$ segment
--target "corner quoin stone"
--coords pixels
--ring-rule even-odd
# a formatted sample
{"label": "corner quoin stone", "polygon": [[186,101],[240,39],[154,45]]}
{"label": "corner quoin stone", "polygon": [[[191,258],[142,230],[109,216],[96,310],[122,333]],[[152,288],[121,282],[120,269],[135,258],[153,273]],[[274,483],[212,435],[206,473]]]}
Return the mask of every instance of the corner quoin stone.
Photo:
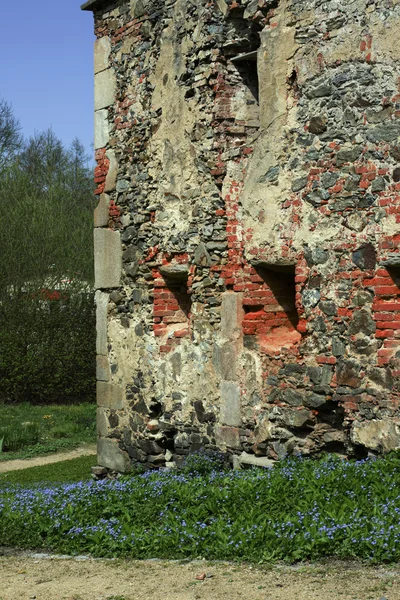
{"label": "corner quoin stone", "polygon": [[94,70],[95,74],[105,70],[109,67],[109,58],[111,50],[111,43],[109,37],[105,36],[101,38],[96,40],[94,44]]}
{"label": "corner quoin stone", "polygon": [[94,229],[94,248],[95,270],[95,289],[99,289],[116,288],[120,287],[122,264],[122,250],[119,232],[108,229],[100,228]]}
{"label": "corner quoin stone", "polygon": [[121,385],[109,383],[108,382],[98,381],[97,384],[97,405],[100,407],[109,408],[115,410],[119,410],[124,408],[124,393],[123,388]]}
{"label": "corner quoin stone", "polygon": [[99,355],[107,355],[108,351],[107,334],[107,322],[108,306],[109,294],[97,290],[95,294],[96,314],[96,353]]}
{"label": "corner quoin stone", "polygon": [[107,227],[109,219],[109,207],[110,199],[107,194],[101,194],[98,204],[94,211],[94,224],[95,228],[100,227]]}
{"label": "corner quoin stone", "polygon": [[96,377],[97,381],[102,381],[106,382],[110,381],[111,377],[111,373],[109,361],[107,356],[101,355],[97,355],[96,360]]}
{"label": "corner quoin stone", "polygon": [[123,473],[129,472],[131,467],[131,462],[128,454],[120,449],[115,441],[107,438],[99,438],[97,442],[97,455],[98,465]]}
{"label": "corner quoin stone", "polygon": [[116,81],[114,70],[110,68],[96,74],[94,82],[94,105],[95,111],[106,108],[112,105],[115,101]]}
{"label": "corner quoin stone", "polygon": [[102,109],[94,112],[94,146],[95,150],[101,148],[105,147],[109,141],[108,113],[107,109]]}

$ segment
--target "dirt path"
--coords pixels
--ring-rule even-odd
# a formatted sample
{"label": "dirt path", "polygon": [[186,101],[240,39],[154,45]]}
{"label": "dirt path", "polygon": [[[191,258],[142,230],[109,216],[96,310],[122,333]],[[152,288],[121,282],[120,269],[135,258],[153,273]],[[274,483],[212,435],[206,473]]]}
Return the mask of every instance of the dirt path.
{"label": "dirt path", "polygon": [[49,464],[85,456],[96,455],[96,444],[88,444],[74,450],[66,452],[62,452],[45,456],[40,456],[29,459],[20,459],[0,462],[0,473],[29,468]]}
{"label": "dirt path", "polygon": [[[207,563],[200,561],[183,563],[156,561],[129,561],[83,560],[34,556],[0,556],[0,600],[201,600],[382,600],[400,600],[400,567],[373,568],[350,563],[340,563],[304,565],[294,567],[280,566],[261,568],[225,563]],[[202,581],[195,578],[205,573],[209,575]]]}

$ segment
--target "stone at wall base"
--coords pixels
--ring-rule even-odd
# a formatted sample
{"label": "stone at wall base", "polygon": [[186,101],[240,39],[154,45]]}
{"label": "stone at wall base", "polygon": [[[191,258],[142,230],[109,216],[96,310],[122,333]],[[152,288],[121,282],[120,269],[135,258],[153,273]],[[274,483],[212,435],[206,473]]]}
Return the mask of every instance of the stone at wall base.
{"label": "stone at wall base", "polygon": [[121,473],[126,473],[130,471],[131,467],[131,461],[129,455],[124,451],[120,449],[114,440],[107,438],[99,438],[97,442],[97,454],[99,465],[118,472]]}
{"label": "stone at wall base", "polygon": [[248,467],[255,466],[263,468],[272,468],[278,462],[272,460],[265,457],[259,457],[243,452],[240,456],[234,455],[233,458],[233,467],[235,470]]}
{"label": "stone at wall base", "polygon": [[98,466],[93,466],[91,469],[92,477],[96,480],[104,479],[107,477],[108,473],[108,469],[105,467],[100,466],[96,465]]}

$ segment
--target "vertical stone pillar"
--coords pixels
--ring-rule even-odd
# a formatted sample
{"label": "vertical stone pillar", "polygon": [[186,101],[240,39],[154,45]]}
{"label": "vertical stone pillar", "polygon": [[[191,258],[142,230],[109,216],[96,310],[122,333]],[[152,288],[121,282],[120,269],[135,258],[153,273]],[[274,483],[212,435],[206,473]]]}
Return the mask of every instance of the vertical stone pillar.
{"label": "vertical stone pillar", "polygon": [[221,338],[219,346],[220,359],[219,363],[221,379],[220,384],[220,410],[219,421],[220,425],[216,433],[218,442],[238,449],[240,445],[239,434],[239,427],[241,423],[241,391],[239,378],[240,356],[243,345],[242,320],[243,319],[242,294],[233,292],[226,292],[222,294],[221,317]]}

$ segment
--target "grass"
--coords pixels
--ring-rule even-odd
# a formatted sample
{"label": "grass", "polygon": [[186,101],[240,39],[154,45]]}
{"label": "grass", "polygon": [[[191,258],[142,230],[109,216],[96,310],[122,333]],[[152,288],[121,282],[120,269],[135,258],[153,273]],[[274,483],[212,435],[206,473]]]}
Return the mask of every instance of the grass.
{"label": "grass", "polygon": [[0,486],[6,484],[16,484],[20,486],[29,486],[34,484],[63,483],[69,483],[87,480],[91,478],[91,467],[97,464],[97,459],[95,455],[93,456],[85,456],[74,459],[59,462],[35,467],[12,471],[0,474]]}
{"label": "grass", "polygon": [[96,438],[96,405],[87,403],[72,405],[56,405],[38,406],[25,403],[17,405],[0,404],[0,461],[18,458],[28,458],[35,456],[73,448],[82,443],[93,443]]}
{"label": "grass", "polygon": [[305,459],[290,459],[267,471],[254,470],[236,471],[212,470],[216,465],[206,463],[203,456],[198,462],[191,458],[190,467],[182,472],[150,472],[114,481],[86,482],[18,488],[2,484],[0,488],[0,528],[3,544],[25,548],[44,548],[63,553],[91,554],[95,556],[144,558],[199,558],[264,562],[276,560],[294,561],[327,557],[368,559],[377,562],[400,561],[400,457],[394,454],[384,459],[350,462],[331,457],[316,461]]}

